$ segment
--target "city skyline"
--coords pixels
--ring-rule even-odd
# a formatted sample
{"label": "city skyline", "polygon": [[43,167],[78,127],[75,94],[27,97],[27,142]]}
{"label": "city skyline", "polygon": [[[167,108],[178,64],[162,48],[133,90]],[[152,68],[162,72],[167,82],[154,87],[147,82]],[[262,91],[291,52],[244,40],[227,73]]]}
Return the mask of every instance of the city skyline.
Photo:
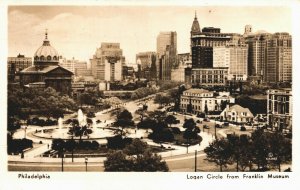
{"label": "city skyline", "polygon": [[60,55],[69,59],[73,58],[89,62],[95,52],[96,48],[99,48],[102,42],[115,42],[120,43],[120,47],[123,51],[126,59],[126,63],[135,63],[135,57],[137,53],[147,51],[156,51],[156,38],[161,31],[177,31],[178,53],[186,53],[190,51],[190,31],[196,10],[200,27],[214,27],[221,28],[221,32],[244,33],[244,26],[248,24],[252,25],[253,31],[265,30],[270,33],[281,32],[287,32],[292,34],[291,11],[288,7],[217,7],[213,6],[201,7],[182,7],[177,6],[153,7],[105,6],[92,7],[88,6],[83,7],[69,6],[10,6],[8,9],[8,56],[15,56],[20,53],[31,58],[38,47],[40,47],[44,38],[45,29],[48,29],[48,35],[51,45],[58,51]]}

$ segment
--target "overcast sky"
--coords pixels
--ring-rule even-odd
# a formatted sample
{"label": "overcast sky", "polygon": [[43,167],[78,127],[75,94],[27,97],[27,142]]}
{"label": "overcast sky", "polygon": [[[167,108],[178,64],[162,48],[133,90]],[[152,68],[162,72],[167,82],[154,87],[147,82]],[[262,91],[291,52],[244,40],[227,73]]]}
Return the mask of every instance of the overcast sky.
{"label": "overcast sky", "polygon": [[136,53],[146,51],[156,51],[156,38],[160,31],[177,31],[177,45],[178,53],[182,53],[189,52],[190,41],[189,40],[191,27],[194,17],[195,11],[197,11],[198,20],[201,28],[209,26],[221,28],[221,32],[226,32],[243,33],[245,24],[252,24],[253,31],[264,30],[271,33],[278,32],[292,32],[291,10],[287,7],[215,7],[197,7],[193,6],[185,7],[172,7],[168,6],[162,7],[106,6],[10,6],[8,10],[8,56],[15,56],[19,53],[32,57],[37,49],[41,46],[44,39],[45,28],[48,28],[48,38],[52,46],[62,55],[68,59],[74,58],[87,61],[93,56],[97,47],[100,47],[101,42],[119,42],[127,62],[131,63],[135,63],[135,57]]}

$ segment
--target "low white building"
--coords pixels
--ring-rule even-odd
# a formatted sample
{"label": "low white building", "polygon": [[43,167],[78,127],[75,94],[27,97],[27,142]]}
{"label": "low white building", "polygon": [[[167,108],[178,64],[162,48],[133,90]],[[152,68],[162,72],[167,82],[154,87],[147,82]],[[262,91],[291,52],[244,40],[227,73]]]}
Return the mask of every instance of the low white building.
{"label": "low white building", "polygon": [[[222,111],[222,104],[229,103],[233,103],[235,102],[235,98],[231,97],[229,92],[214,92],[203,89],[196,89],[192,88],[183,92],[183,95],[181,95],[180,110],[183,112],[191,112],[195,114],[201,113],[205,113],[206,108],[208,112],[213,111]],[[189,106],[191,107],[189,111]]]}
{"label": "low white building", "polygon": [[221,119],[224,121],[228,121],[242,123],[246,123],[252,121],[254,117],[250,110],[239,105],[236,104],[232,106],[227,105],[225,109],[224,109],[220,115]]}

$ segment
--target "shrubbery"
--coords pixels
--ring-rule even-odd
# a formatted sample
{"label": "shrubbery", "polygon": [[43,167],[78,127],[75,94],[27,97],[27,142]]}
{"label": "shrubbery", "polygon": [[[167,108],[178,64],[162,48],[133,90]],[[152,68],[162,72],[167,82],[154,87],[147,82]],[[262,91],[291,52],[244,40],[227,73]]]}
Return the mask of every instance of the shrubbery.
{"label": "shrubbery", "polygon": [[57,120],[47,119],[48,120],[41,119],[37,117],[33,117],[35,118],[29,119],[27,120],[27,124],[30,125],[44,126],[48,126],[57,125]]}
{"label": "shrubbery", "polygon": [[25,149],[34,147],[32,145],[33,141],[25,138],[21,139],[11,139],[13,138],[9,135],[7,139],[7,141],[8,149],[7,147],[8,154],[13,154],[11,153],[17,154],[22,153]]}
{"label": "shrubbery", "polygon": [[132,138],[122,138],[122,136],[121,135],[117,135],[112,137],[107,137],[107,147],[111,149],[123,149],[124,147],[132,142]]}
{"label": "shrubbery", "polygon": [[69,140],[55,139],[52,142],[52,149],[57,151],[61,151],[63,147],[63,149],[69,151],[76,149],[81,150],[97,150],[99,147],[99,143],[96,141],[92,141],[82,140],[76,141],[72,139]]}

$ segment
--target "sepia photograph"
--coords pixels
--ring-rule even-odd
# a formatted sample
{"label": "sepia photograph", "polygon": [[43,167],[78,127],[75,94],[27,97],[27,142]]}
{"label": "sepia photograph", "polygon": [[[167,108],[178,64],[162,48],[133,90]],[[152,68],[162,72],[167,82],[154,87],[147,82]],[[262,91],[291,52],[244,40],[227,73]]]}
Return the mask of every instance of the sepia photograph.
{"label": "sepia photograph", "polygon": [[[292,8],[287,6],[142,6],[127,6],[21,5],[9,5],[7,9],[7,126],[7,172],[14,172],[96,172],[292,172],[293,107],[292,44]],[[284,173],[277,173],[273,176],[285,177]]]}

